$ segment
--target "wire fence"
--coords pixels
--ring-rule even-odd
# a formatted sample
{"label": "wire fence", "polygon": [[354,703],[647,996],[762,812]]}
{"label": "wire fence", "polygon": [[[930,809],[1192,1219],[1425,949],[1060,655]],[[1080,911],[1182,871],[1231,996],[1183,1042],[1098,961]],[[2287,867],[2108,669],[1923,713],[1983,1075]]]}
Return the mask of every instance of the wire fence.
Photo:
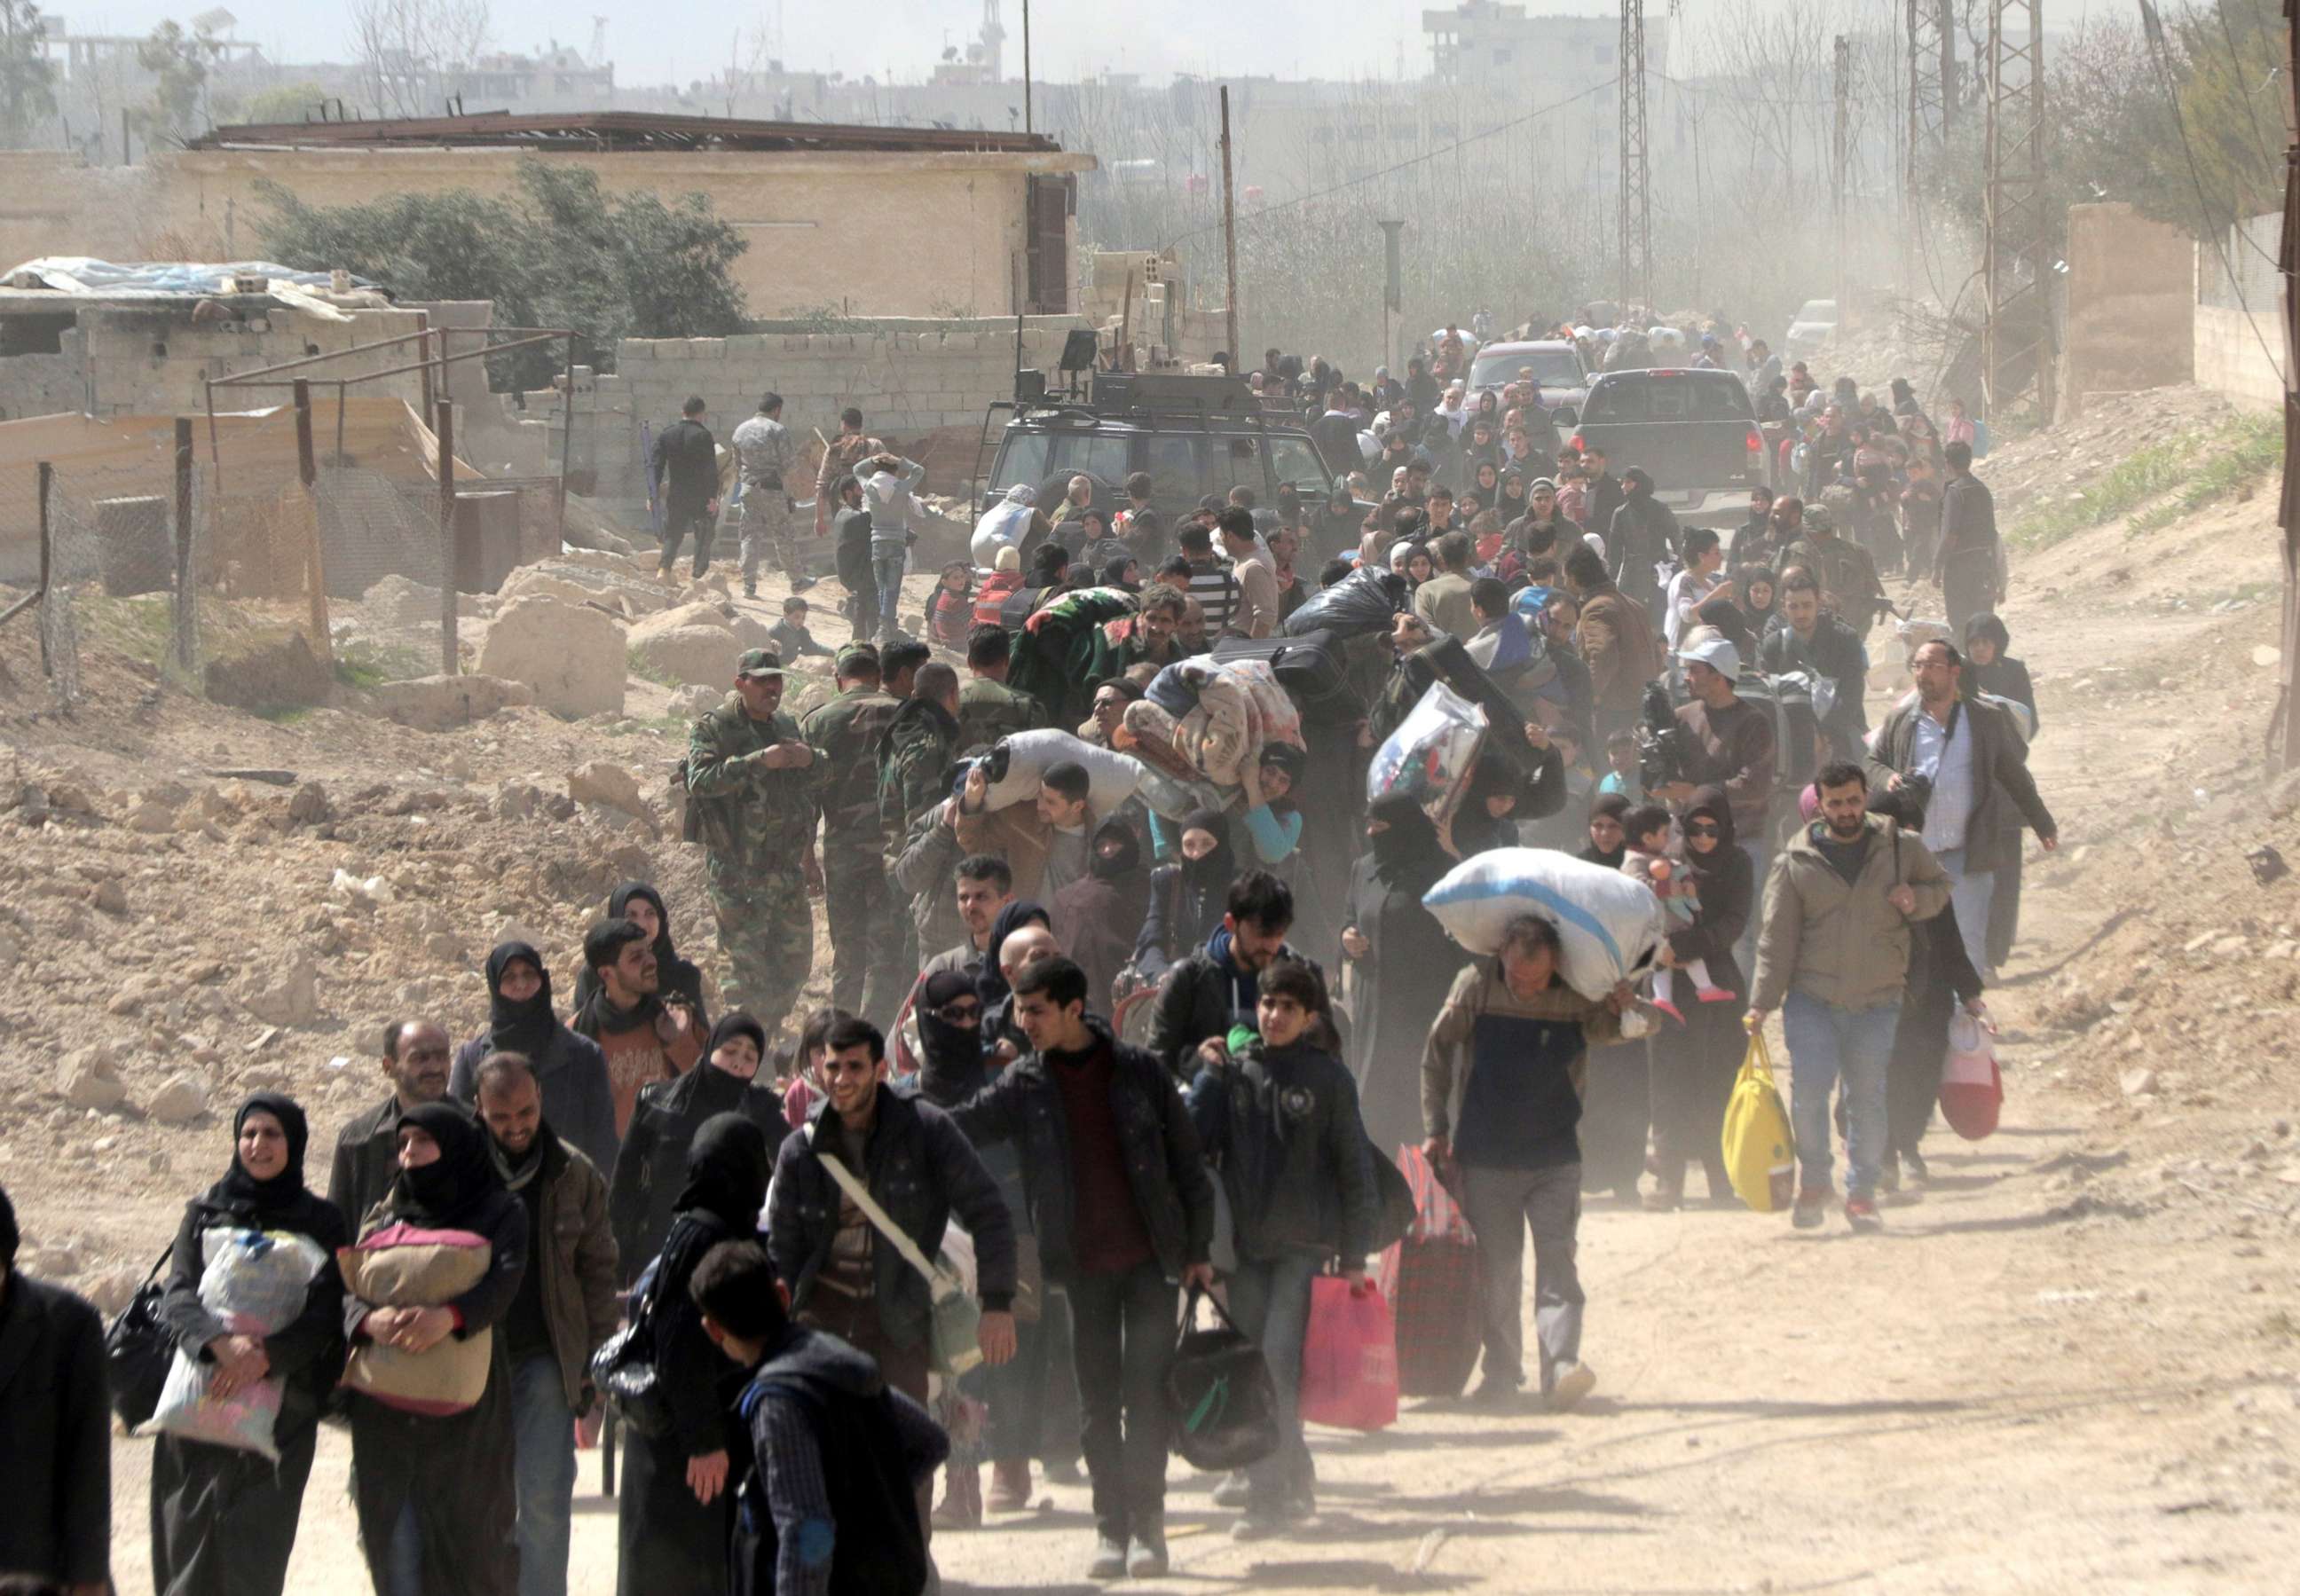
{"label": "wire fence", "polygon": [[115,651],[156,669],[176,687],[267,714],[329,701],[338,683],[357,687],[460,668],[470,651],[442,589],[468,614],[473,594],[495,590],[516,567],[558,552],[556,480],[473,478],[460,483],[450,507],[428,473],[409,477],[403,455],[390,472],[350,458],[315,466],[308,486],[299,467],[292,411],[242,426],[219,445],[202,439],[183,466],[165,446],[146,456],[10,470],[0,476],[0,613],[31,594],[50,691],[62,710],[79,701],[83,651],[91,646]]}

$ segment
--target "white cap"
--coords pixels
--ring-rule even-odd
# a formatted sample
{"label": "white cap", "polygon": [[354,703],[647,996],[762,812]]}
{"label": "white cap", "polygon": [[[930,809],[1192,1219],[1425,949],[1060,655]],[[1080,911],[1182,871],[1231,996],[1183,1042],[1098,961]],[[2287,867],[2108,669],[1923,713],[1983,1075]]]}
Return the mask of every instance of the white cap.
{"label": "white cap", "polygon": [[1738,650],[1730,640],[1720,633],[1710,631],[1707,636],[1691,640],[1677,653],[1680,662],[1703,662],[1730,680],[1738,678],[1742,662]]}

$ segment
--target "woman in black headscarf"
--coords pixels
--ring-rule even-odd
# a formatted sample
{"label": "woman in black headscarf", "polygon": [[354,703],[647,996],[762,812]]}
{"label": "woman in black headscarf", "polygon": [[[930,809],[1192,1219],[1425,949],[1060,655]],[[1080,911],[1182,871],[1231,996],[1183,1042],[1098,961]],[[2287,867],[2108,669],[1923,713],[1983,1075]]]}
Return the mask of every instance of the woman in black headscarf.
{"label": "woman in black headscarf", "polygon": [[[1674,1002],[1683,1020],[1667,1020],[1648,1041],[1649,1089],[1659,1166],[1656,1189],[1644,1199],[1648,1209],[1669,1210],[1681,1204],[1687,1162],[1699,1160],[1712,1206],[1738,1206],[1726,1176],[1721,1148],[1723,1116],[1746,1042],[1740,1020],[1746,1008],[1746,983],[1733,950],[1754,907],[1754,868],[1736,844],[1732,818],[1722,786],[1697,786],[1680,815],[1687,865],[1696,891],[1694,920],[1671,929],[1655,958],[1663,967],[1675,969]],[[1701,1001],[1683,968],[1697,961],[1704,964],[1715,1001]]]}
{"label": "woman in black headscarf", "polygon": [[1435,827],[1414,799],[1393,794],[1370,805],[1366,827],[1369,851],[1358,859],[1344,909],[1342,943],[1355,1052],[1352,1061],[1367,1133],[1385,1155],[1394,1156],[1401,1143],[1418,1146],[1422,1139],[1420,1065],[1429,1030],[1465,957],[1424,906],[1422,897],[1454,863],[1440,844]]}
{"label": "woman in black headscarf", "polygon": [[[1635,1202],[1645,1155],[1650,1118],[1647,1051],[1644,1041],[1627,1041],[1590,1049],[1579,1135],[1582,1149],[1583,1192],[1592,1194],[1611,1193],[1620,1201]],[[1632,803],[1625,794],[1613,793],[1598,795],[1590,804],[1588,844],[1576,856],[1584,861],[1618,871],[1627,849],[1622,822]]]}
{"label": "woman in black headscarf", "polygon": [[1089,1011],[1101,1011],[1110,1002],[1117,974],[1132,955],[1143,924],[1149,894],[1148,875],[1141,867],[1139,842],[1130,825],[1115,815],[1101,822],[1091,839],[1088,875],[1062,886],[1052,902],[1050,927],[1065,952],[1088,975]]}
{"label": "woman in black headscarf", "polygon": [[1151,872],[1146,915],[1133,953],[1138,969],[1146,979],[1156,980],[1169,965],[1204,945],[1223,919],[1229,887],[1239,872],[1228,817],[1217,810],[1206,809],[1192,812],[1182,823],[1179,862],[1158,867]]}
{"label": "woman in black headscarf", "polygon": [[[1748,630],[1762,643],[1778,614],[1779,583],[1777,573],[1768,565],[1753,564],[1737,567],[1731,576],[1736,604]],[[1751,657],[1745,650],[1744,660]]]}
{"label": "woman in black headscarf", "polygon": [[1100,578],[1103,585],[1117,587],[1129,593],[1141,592],[1140,563],[1132,553],[1122,553],[1112,557],[1103,565]]}
{"label": "woman in black headscarf", "polygon": [[[342,1284],[334,1252],[348,1240],[341,1213],[304,1184],[304,1159],[309,1131],[302,1109],[284,1095],[264,1093],[249,1097],[233,1116],[234,1159],[224,1176],[186,1206],[159,1314],[179,1351],[208,1368],[211,1395],[223,1396],[265,1378],[281,1384],[282,1394],[271,1436],[279,1456],[276,1465],[255,1452],[161,1434],[152,1454],[150,1503],[154,1589],[160,1596],[254,1595],[283,1592],[323,1404],[342,1367]],[[199,1300],[206,1234],[237,1228],[293,1234],[307,1238],[325,1256],[296,1319],[271,1335],[236,1334]]]}
{"label": "woman in black headscarf", "polygon": [[772,1164],[771,1135],[742,1113],[721,1113],[704,1120],[688,1145],[685,1181],[651,1289],[654,1367],[673,1416],[668,1432],[658,1437],[627,1436],[620,1502],[619,1596],[722,1596],[729,1588],[728,1550],[734,1502],[729,1442],[732,1433],[721,1394],[723,1377],[739,1374],[707,1338],[688,1289],[704,1254],[721,1241],[754,1237]]}
{"label": "woman in black headscarf", "polygon": [[768,1139],[771,1155],[788,1131],[771,1072],[762,1071],[769,1040],[761,1024],[739,1009],[722,1016],[712,1031],[704,1058],[691,1069],[670,1081],[642,1086],[628,1135],[614,1165],[609,1196],[609,1212],[623,1279],[633,1281],[662,1249],[672,1223],[694,1137],[704,1122],[719,1114],[737,1113],[758,1125]]}
{"label": "woman in black headscarf", "polygon": [[[596,1042],[571,1030],[555,1016],[550,977],[538,952],[526,942],[506,941],[491,951],[485,968],[491,1008],[488,1027],[458,1048],[450,1078],[450,1095],[467,1104],[476,1103],[478,1067],[491,1052],[515,1052],[528,1060],[541,1091],[543,1114],[557,1138],[582,1151],[604,1175],[613,1168],[619,1143],[614,1101],[605,1056]],[[658,950],[668,945],[667,928],[656,937]],[[586,968],[583,977],[596,985],[596,977]]]}
{"label": "woman in black headscarf", "polygon": [[[626,882],[611,894],[606,918],[629,918],[651,935],[658,968],[658,994],[664,1002],[687,1006],[699,1027],[707,1028],[709,1021],[704,1006],[701,971],[693,962],[678,954],[673,944],[670,918],[660,894],[649,883]],[[596,972],[587,967],[579,974],[572,1007],[579,1011],[588,1002],[599,985]]]}
{"label": "woman in black headscarf", "polygon": [[[371,1575],[378,1592],[419,1589],[460,1596],[513,1596],[518,1584],[513,1431],[508,1373],[498,1337],[484,1393],[469,1410],[439,1416],[412,1413],[354,1391],[350,1399],[355,1507]],[[477,1284],[441,1307],[392,1308],[346,1298],[345,1317],[348,1339],[381,1341],[419,1355],[451,1336],[465,1339],[493,1328],[509,1309],[530,1260],[529,1221],[524,1203],[504,1188],[480,1126],[456,1104],[443,1101],[404,1110],[398,1118],[398,1175],[362,1229],[363,1238],[393,1225],[476,1234],[489,1243],[488,1268]]]}

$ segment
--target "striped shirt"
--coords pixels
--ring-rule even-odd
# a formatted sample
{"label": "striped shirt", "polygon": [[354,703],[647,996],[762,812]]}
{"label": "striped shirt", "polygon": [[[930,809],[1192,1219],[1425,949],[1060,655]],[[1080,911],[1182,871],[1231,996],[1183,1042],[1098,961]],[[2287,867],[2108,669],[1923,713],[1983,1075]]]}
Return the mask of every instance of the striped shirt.
{"label": "striped shirt", "polygon": [[1197,601],[1204,611],[1206,634],[1211,639],[1229,628],[1243,597],[1238,581],[1228,568],[1212,561],[1203,565],[1193,561],[1188,594]]}

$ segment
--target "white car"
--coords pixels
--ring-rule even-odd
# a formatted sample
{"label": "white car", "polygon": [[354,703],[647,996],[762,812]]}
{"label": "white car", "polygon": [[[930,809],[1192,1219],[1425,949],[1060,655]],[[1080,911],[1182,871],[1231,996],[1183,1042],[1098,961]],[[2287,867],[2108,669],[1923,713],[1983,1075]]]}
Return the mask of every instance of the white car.
{"label": "white car", "polygon": [[1838,303],[1832,298],[1806,301],[1794,318],[1784,340],[1785,357],[1791,359],[1800,358],[1814,352],[1834,331],[1838,320]]}

